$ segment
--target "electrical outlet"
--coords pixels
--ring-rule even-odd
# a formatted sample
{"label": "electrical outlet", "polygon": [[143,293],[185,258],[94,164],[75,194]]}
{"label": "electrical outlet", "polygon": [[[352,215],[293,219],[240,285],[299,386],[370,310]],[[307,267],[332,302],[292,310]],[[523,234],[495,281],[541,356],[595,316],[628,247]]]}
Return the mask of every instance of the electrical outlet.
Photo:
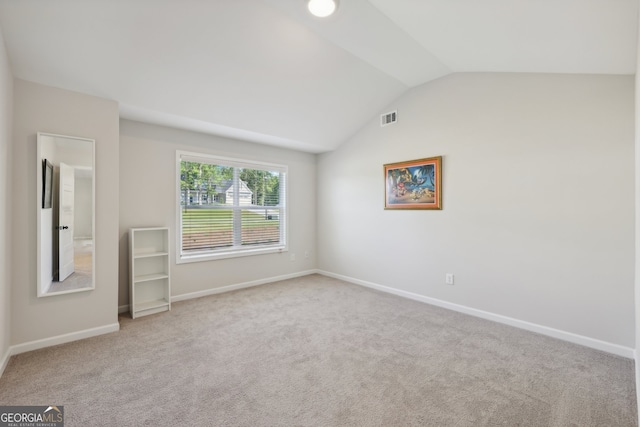
{"label": "electrical outlet", "polygon": [[454,274],[448,273],[445,276],[445,283],[449,285],[454,285]]}
{"label": "electrical outlet", "polygon": [[290,261],[293,262],[297,259],[296,258],[295,253],[291,253],[290,256]]}

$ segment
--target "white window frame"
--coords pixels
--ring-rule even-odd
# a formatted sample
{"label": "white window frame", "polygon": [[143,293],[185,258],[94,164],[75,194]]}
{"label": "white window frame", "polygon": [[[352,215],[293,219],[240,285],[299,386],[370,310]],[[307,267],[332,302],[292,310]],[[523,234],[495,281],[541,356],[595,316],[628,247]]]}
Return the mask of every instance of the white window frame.
{"label": "white window frame", "polygon": [[[206,261],[283,252],[288,251],[288,179],[288,166],[251,160],[232,158],[203,153],[176,150],[176,168],[175,172],[176,186],[176,264]],[[181,197],[181,164],[183,160],[216,164],[227,166],[255,169],[278,171],[284,174],[284,180],[280,185],[280,205],[284,204],[282,211],[284,218],[280,218],[280,242],[276,244],[252,247],[241,247],[223,248],[195,254],[182,254],[182,220]],[[234,209],[242,209],[242,206],[234,206]],[[238,187],[233,191],[238,192]]]}

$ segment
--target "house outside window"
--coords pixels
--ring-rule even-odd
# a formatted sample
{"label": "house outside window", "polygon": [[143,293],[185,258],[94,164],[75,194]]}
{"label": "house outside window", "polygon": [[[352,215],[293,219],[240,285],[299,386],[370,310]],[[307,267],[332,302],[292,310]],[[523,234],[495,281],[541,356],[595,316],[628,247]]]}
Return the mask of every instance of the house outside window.
{"label": "house outside window", "polygon": [[225,258],[283,251],[287,249],[286,236],[286,188],[287,166],[188,152],[177,151],[176,156],[178,204],[177,263]]}

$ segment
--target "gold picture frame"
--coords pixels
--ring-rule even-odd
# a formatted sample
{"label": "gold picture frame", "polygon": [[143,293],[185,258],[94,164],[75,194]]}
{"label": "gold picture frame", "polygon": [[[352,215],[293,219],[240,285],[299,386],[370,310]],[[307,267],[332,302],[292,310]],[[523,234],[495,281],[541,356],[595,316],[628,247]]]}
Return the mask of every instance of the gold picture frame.
{"label": "gold picture frame", "polygon": [[385,193],[384,209],[419,209],[442,210],[442,156],[428,158],[392,163],[384,165]]}

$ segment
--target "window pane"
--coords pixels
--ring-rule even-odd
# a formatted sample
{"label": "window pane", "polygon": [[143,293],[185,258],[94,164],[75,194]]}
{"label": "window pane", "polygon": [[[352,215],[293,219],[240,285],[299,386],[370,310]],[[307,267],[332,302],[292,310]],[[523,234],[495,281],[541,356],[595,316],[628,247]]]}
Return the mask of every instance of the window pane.
{"label": "window pane", "polygon": [[233,226],[232,211],[223,208],[233,206],[233,168],[205,163],[181,161],[181,168],[182,240],[182,252],[210,250],[233,245]]}
{"label": "window pane", "polygon": [[181,202],[181,206],[194,206],[211,205],[215,206],[224,205],[232,206],[233,200],[232,196],[233,190],[233,168],[225,166],[203,163],[182,161],[180,174]]}
{"label": "window pane", "polygon": [[276,243],[280,242],[280,209],[275,209],[263,208],[265,209],[242,209],[242,245],[250,245]]}
{"label": "window pane", "polygon": [[[276,206],[279,204],[280,172],[245,168],[239,168],[239,177],[241,181],[240,193],[241,205],[266,206]],[[244,203],[249,199],[250,203]]]}
{"label": "window pane", "polygon": [[233,245],[233,214],[232,210],[226,209],[214,209],[196,206],[184,206],[182,209],[182,252],[210,250],[223,247],[228,247]]}

